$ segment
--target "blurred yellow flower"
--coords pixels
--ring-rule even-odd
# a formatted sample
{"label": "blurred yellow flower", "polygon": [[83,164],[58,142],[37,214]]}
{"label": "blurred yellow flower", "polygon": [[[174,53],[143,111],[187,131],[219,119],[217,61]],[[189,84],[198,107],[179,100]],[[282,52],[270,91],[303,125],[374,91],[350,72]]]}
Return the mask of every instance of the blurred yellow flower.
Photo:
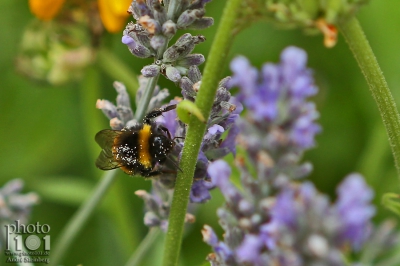
{"label": "blurred yellow flower", "polygon": [[[120,31],[125,25],[126,18],[129,16],[127,10],[132,0],[99,0],[97,1],[100,17],[105,28],[108,32],[114,33]],[[32,13],[38,18],[45,21],[50,20],[55,17],[60,10],[66,0],[29,0],[29,6]]]}

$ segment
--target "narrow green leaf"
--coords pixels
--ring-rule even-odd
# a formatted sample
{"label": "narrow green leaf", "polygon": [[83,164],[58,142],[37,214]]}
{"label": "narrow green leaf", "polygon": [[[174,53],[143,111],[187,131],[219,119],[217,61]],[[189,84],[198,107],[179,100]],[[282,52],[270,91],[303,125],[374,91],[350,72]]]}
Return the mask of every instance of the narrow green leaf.
{"label": "narrow green leaf", "polygon": [[200,110],[195,103],[188,100],[182,100],[177,106],[177,114],[180,120],[185,123],[188,124],[190,120],[190,115],[192,114],[196,116],[200,121],[205,122],[205,119],[203,115]]}

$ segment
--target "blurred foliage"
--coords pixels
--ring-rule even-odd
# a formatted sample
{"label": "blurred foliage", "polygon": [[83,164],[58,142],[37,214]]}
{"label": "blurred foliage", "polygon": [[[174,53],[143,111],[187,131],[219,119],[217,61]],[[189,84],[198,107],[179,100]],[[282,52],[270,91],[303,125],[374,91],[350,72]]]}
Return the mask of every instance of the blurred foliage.
{"label": "blurred foliage", "polygon": [[[95,107],[95,103],[98,98],[113,100],[116,94],[112,87],[113,78],[109,76],[95,63],[84,75],[84,80],[58,86],[36,82],[20,75],[14,68],[24,30],[34,18],[30,13],[26,1],[2,0],[0,4],[0,33],[2,42],[0,56],[0,122],[3,126],[0,132],[1,145],[0,162],[1,173],[0,186],[12,178],[20,177],[27,182],[26,191],[34,190],[43,197],[41,204],[35,207],[31,221],[50,225],[53,244],[61,230],[80,204],[89,194],[102,173],[94,167],[94,156],[98,151],[94,141],[94,132],[108,127],[107,121]],[[235,38],[230,58],[240,54],[247,56],[254,65],[260,66],[267,61],[277,61],[281,50],[288,45],[298,46],[306,50],[309,55],[309,65],[314,71],[320,92],[315,99],[321,116],[320,121],[324,132],[317,137],[318,146],[306,154],[306,160],[311,160],[315,168],[311,177],[319,189],[334,196],[336,184],[346,175],[355,171],[361,172],[376,192],[375,202],[378,206],[377,221],[392,214],[380,206],[380,199],[385,192],[399,193],[399,184],[386,136],[379,114],[357,65],[341,35],[335,48],[328,49],[323,46],[323,36],[306,36],[299,30],[281,30],[268,23],[257,23],[246,29]],[[64,265],[123,265],[148,230],[143,224],[143,203],[133,193],[139,189],[149,190],[151,183],[142,179],[130,177],[121,173],[112,190],[103,201],[102,205],[91,219],[68,254]],[[397,102],[400,103],[400,48],[400,19],[397,0],[373,1],[361,10],[358,16]],[[183,245],[181,265],[203,265],[205,256],[211,251],[202,241],[200,230],[205,223],[217,229],[216,210],[222,203],[222,197],[217,191],[213,191],[213,200],[200,206],[193,207],[196,217],[196,223],[188,226]],[[101,40],[101,45],[105,46],[136,73],[140,73],[141,67],[150,62],[133,57],[120,41],[121,34],[105,34]],[[208,40],[196,48],[196,53],[203,53],[206,58],[216,30],[215,26],[201,32]],[[143,265],[159,265],[162,251],[162,241],[157,241]],[[224,1],[214,1],[207,6],[208,15],[215,17],[215,24],[218,25]],[[164,79],[160,79],[159,86],[169,88],[173,97],[180,92],[175,85]],[[225,75],[229,75],[228,61],[223,67]]]}

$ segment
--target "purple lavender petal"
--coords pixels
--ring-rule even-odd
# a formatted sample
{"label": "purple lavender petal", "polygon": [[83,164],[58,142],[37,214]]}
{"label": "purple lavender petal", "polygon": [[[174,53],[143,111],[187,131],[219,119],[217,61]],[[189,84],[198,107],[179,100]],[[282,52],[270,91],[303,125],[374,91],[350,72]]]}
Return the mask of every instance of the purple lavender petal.
{"label": "purple lavender petal", "polygon": [[227,201],[237,203],[241,200],[241,195],[233,184],[229,180],[231,174],[231,170],[229,166],[225,161],[221,160],[217,160],[209,164],[207,171],[213,183],[220,189]]}
{"label": "purple lavender petal", "polygon": [[135,43],[134,39],[127,35],[123,35],[125,36],[122,36],[122,40],[121,40],[123,44],[125,44],[129,46],[130,45],[133,43]]}
{"label": "purple lavender petal", "polygon": [[371,228],[371,224],[370,220],[375,213],[375,208],[370,203],[373,197],[373,192],[367,185],[361,175],[357,174],[351,174],[340,184],[337,190],[338,195],[338,199],[335,206],[337,212],[341,219],[341,241],[345,242],[349,241],[357,251],[362,245],[369,235]]}
{"label": "purple lavender petal", "polygon": [[[164,112],[162,116],[157,117],[156,120],[158,122],[167,128],[170,133],[172,138],[176,137],[175,136],[176,131],[179,126],[179,122],[178,124],[176,109],[174,109],[167,112]],[[179,103],[175,100],[171,100],[166,106],[175,104]]]}
{"label": "purple lavender petal", "polygon": [[209,226],[208,225],[204,225],[204,226],[201,232],[202,232],[203,237],[203,241],[214,248],[214,247],[218,245],[218,238],[215,233],[213,229]]}
{"label": "purple lavender petal", "polygon": [[236,156],[236,138],[240,132],[240,130],[239,128],[235,123],[230,129],[227,136],[226,137],[223,141],[220,146],[220,148],[228,148],[231,153],[235,156]]}
{"label": "purple lavender petal", "polygon": [[193,203],[203,203],[211,199],[211,196],[209,190],[215,187],[215,186],[212,182],[203,180],[199,180],[193,182],[190,193],[190,201]]}
{"label": "purple lavender petal", "polygon": [[236,250],[236,254],[241,262],[249,262],[253,264],[254,265],[258,265],[258,264],[260,260],[260,256],[261,250],[264,245],[264,241],[258,235],[254,235],[248,234],[247,236],[246,234],[242,243]]}
{"label": "purple lavender petal", "polygon": [[282,70],[283,76],[285,81],[289,83],[293,82],[295,78],[299,73],[305,69],[307,61],[307,55],[305,51],[301,49],[296,47],[290,46],[283,50],[281,54]]}
{"label": "purple lavender petal", "polygon": [[250,65],[250,63],[244,56],[239,56],[232,60],[230,65],[231,69],[234,74],[232,78],[228,83],[228,87],[237,86],[241,88],[242,94],[249,97],[253,94],[256,88],[256,84],[258,77],[258,73],[256,69]]}
{"label": "purple lavender petal", "polygon": [[320,126],[315,123],[314,124],[314,120],[318,118],[319,114],[315,111],[315,105],[312,103],[304,104],[304,113],[296,120],[294,122],[291,132],[289,132],[289,137],[294,143],[300,147],[305,149],[314,146],[314,139],[315,135],[321,131]]}
{"label": "purple lavender petal", "polygon": [[295,193],[293,189],[288,188],[279,193],[279,195],[277,196],[275,204],[271,210],[271,216],[273,221],[293,229],[295,229],[297,223],[298,213],[295,204]]}

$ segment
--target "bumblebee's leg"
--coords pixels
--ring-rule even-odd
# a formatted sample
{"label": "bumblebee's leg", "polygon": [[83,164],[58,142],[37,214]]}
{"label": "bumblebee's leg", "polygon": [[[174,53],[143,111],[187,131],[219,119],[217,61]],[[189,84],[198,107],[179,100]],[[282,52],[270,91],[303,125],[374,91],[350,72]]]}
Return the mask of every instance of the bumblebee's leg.
{"label": "bumblebee's leg", "polygon": [[162,113],[172,110],[176,108],[176,107],[175,103],[174,105],[170,105],[163,108],[155,109],[151,111],[144,117],[143,122],[147,124],[149,124],[151,120],[152,119],[157,117],[161,115],[162,115]]}
{"label": "bumblebee's leg", "polygon": [[164,172],[160,171],[154,170],[156,171],[152,171],[146,174],[145,173],[145,177],[151,177],[155,176],[160,175]]}
{"label": "bumblebee's leg", "polygon": [[169,139],[171,139],[171,135],[169,131],[166,127],[160,125],[159,128],[165,132],[168,136]]}

